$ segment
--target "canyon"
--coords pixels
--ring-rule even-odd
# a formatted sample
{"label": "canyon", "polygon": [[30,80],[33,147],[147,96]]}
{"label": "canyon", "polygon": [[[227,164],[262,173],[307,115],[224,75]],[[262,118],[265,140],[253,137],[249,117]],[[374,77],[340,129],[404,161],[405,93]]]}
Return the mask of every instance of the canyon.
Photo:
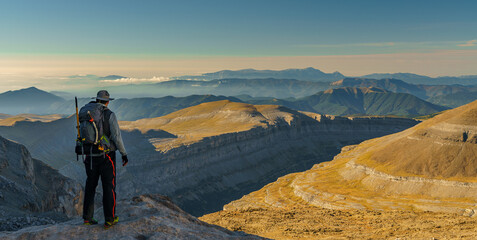
{"label": "canyon", "polygon": [[[317,164],[307,171],[287,175],[259,190],[245,196],[224,206],[222,211],[204,216],[202,220],[226,227],[245,230],[258,234],[260,229],[275,221],[280,221],[283,228],[294,228],[302,226],[300,233],[304,235],[318,227],[307,228],[299,224],[311,216],[322,216],[336,214],[340,216],[325,224],[319,220],[319,226],[339,226],[333,234],[320,232],[316,232],[317,236],[351,237],[357,231],[345,232],[356,227],[362,228],[363,236],[373,236],[377,238],[404,237],[413,237],[462,238],[471,239],[475,238],[475,220],[468,218],[476,216],[477,175],[475,154],[477,150],[476,131],[477,101],[468,104],[445,112],[404,131],[397,133],[365,141],[357,145],[346,146],[332,161]],[[282,230],[273,234],[262,234],[262,236],[284,239],[296,239],[299,234],[294,235]],[[264,212],[264,216],[254,224],[247,224],[253,216],[254,211]],[[367,224],[378,224],[386,229],[377,230],[377,227],[363,227]],[[353,226],[344,226],[338,221],[351,221]],[[284,218],[288,214],[294,214],[294,218]],[[442,226],[446,230],[434,231]],[[361,220],[357,221],[357,215]]]}

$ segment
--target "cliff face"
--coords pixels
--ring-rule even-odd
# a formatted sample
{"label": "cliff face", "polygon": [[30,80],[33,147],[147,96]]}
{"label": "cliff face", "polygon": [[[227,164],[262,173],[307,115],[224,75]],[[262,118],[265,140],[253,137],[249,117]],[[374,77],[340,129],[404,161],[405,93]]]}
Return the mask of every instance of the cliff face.
{"label": "cliff face", "polygon": [[[364,140],[397,132],[415,125],[416,121],[407,119],[370,117],[364,118],[346,118],[299,112],[283,107],[267,105],[254,105],[224,101],[200,104],[160,118],[139,120],[132,122],[121,122],[122,132],[130,161],[126,168],[117,165],[118,198],[129,197],[145,193],[158,193],[170,196],[180,206],[190,213],[198,215],[220,209],[225,204],[265,185],[288,173],[309,169],[314,164],[332,159],[342,146],[359,143]],[[84,182],[84,166],[81,161],[77,162],[73,150],[75,136],[74,119],[69,118],[47,123],[31,123],[21,122],[11,127],[0,127],[0,133],[8,134],[8,137],[32,147],[32,152],[51,163],[65,175]]]}
{"label": "cliff face", "polygon": [[[32,159],[27,149],[21,145],[0,137],[0,213],[1,211],[0,223],[10,217],[47,212],[54,212],[68,216],[73,216],[78,213],[83,192],[81,186],[77,183],[61,175],[55,170],[36,159]],[[2,224],[1,230],[7,230],[6,225]]]}
{"label": "cliff face", "polygon": [[121,239],[228,239],[265,239],[239,232],[232,232],[223,228],[202,222],[183,211],[171,202],[168,198],[158,195],[143,195],[118,202],[118,212],[121,212],[119,223],[109,230],[104,230],[102,225],[90,226],[86,226],[82,225],[82,219],[77,218],[63,223],[25,228],[16,232],[10,233],[0,233],[0,239],[27,239],[31,240],[42,239]]}

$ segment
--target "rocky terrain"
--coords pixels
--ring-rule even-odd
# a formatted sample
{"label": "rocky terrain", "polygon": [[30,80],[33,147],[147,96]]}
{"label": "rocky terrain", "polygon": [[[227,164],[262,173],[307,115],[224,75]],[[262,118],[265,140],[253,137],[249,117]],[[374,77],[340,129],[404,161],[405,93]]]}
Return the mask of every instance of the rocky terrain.
{"label": "rocky terrain", "polygon": [[[118,194],[120,198],[130,197],[143,193],[159,193],[169,196],[182,208],[194,215],[220,210],[223,205],[263,186],[288,173],[309,169],[314,164],[332,159],[342,146],[358,143],[364,140],[400,131],[416,124],[415,120],[395,118],[346,118],[299,112],[283,107],[268,105],[257,106],[227,101],[217,101],[203,104],[181,110],[163,117],[120,123],[131,163],[126,167],[118,167]],[[85,177],[84,168],[81,160],[77,162],[73,150],[75,136],[75,118],[67,118],[48,123],[34,122],[19,122],[9,127],[0,127],[0,134],[16,141],[24,143],[32,152],[34,156],[58,169],[64,175],[83,182]]]}
{"label": "rocky terrain", "polygon": [[77,215],[80,210],[83,193],[81,185],[74,181],[63,176],[55,170],[36,159],[32,159],[29,152],[25,147],[21,145],[0,137],[0,226],[0,231],[5,230],[14,230],[20,228],[25,225],[39,224]]}
{"label": "rocky terrain", "polygon": [[[0,239],[27,239],[31,240],[40,239],[215,239],[262,239],[264,238],[254,236],[239,232],[233,232],[214,225],[207,224],[188,214],[175,205],[166,197],[159,195],[143,195],[118,202],[118,207],[117,212],[121,213],[119,223],[112,228],[107,230],[103,229],[102,225],[88,226],[82,225],[82,219],[77,218],[61,223],[30,227],[14,232],[0,232]],[[100,212],[95,215],[102,215]]]}
{"label": "rocky terrain", "polygon": [[[477,152],[476,130],[477,101],[443,113],[414,127],[398,133],[366,141],[358,145],[345,147],[332,161],[317,164],[308,171],[287,175],[257,191],[224,206],[223,211],[202,218],[227,227],[238,226],[242,229],[251,229],[255,225],[249,224],[254,214],[246,213],[248,209],[265,209],[270,219],[263,218],[263,224],[254,227],[266,227],[266,222],[283,221],[282,217],[295,211],[290,208],[305,211],[310,215],[321,215],[329,209],[345,214],[352,213],[362,216],[363,220],[345,228],[360,226],[362,222],[373,225],[372,214],[382,214],[389,217],[379,218],[383,226],[391,226],[384,219],[397,219],[393,228],[384,229],[380,237],[392,237],[391,233],[401,232],[400,236],[411,238],[425,236],[448,239],[463,237],[469,239],[475,238],[475,221],[467,217],[476,215],[477,178],[475,153]],[[287,220],[283,227],[292,227],[307,217],[301,216]],[[286,231],[282,231],[276,236],[288,236]],[[239,219],[243,222],[237,225],[233,219]],[[367,235],[371,234],[373,227],[369,227]],[[410,224],[409,219],[414,219],[414,225]],[[344,218],[351,221],[351,215]],[[414,226],[420,230],[411,231]],[[309,229],[305,229],[301,233],[305,234]],[[440,231],[434,231],[441,228],[447,229]]]}

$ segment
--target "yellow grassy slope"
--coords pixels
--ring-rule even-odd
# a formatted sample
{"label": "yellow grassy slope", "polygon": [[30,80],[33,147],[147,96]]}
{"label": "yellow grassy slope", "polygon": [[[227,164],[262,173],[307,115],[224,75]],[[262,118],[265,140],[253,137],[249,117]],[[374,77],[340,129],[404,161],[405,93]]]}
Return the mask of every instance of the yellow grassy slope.
{"label": "yellow grassy slope", "polygon": [[388,195],[370,189],[357,180],[344,180],[340,173],[351,156],[344,153],[342,158],[336,159],[331,163],[320,164],[305,172],[290,174],[285,176],[257,191],[247,195],[238,200],[224,206],[224,210],[200,217],[203,221],[237,231],[242,231],[274,239],[427,239],[450,239],[454,238],[473,239],[477,236],[477,221],[456,213],[427,212],[414,208],[425,204],[427,208],[468,208],[476,204],[465,199],[437,199],[427,196],[405,195]]}
{"label": "yellow grassy slope", "polygon": [[366,150],[366,154],[362,154],[355,163],[372,167],[379,171],[400,176],[418,176],[428,178],[452,180],[458,181],[473,182],[477,181],[477,101],[471,103],[461,107],[447,111],[431,119],[425,121],[412,128],[400,133],[365,142],[357,147],[362,151]]}

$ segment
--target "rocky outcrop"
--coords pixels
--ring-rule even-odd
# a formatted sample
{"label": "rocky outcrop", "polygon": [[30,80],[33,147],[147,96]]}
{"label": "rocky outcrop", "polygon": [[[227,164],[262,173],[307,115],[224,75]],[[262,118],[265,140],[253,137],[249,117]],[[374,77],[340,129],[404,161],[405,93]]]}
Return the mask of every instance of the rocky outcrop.
{"label": "rocky outcrop", "polygon": [[[70,217],[78,214],[82,199],[83,192],[80,184],[59,174],[57,170],[53,169],[40,161],[31,158],[29,151],[21,145],[0,137],[0,211],[1,213],[0,222],[12,217],[19,217],[27,215],[33,215],[48,212],[58,213],[55,216],[62,215]],[[2,223],[2,228],[6,227]]]}
{"label": "rocky outcrop", "polygon": [[[101,225],[91,226],[86,226],[82,225],[82,219],[77,218],[66,222],[47,225],[30,227],[11,233],[6,232],[0,233],[0,238],[5,240],[12,239],[27,239],[31,240],[40,239],[142,239],[251,239],[265,239],[239,232],[233,232],[220,227],[205,223],[188,214],[175,205],[166,197],[159,195],[141,195],[128,200],[118,202],[117,212],[121,214],[119,223],[109,230],[104,230]],[[103,215],[99,213],[95,215]]]}

